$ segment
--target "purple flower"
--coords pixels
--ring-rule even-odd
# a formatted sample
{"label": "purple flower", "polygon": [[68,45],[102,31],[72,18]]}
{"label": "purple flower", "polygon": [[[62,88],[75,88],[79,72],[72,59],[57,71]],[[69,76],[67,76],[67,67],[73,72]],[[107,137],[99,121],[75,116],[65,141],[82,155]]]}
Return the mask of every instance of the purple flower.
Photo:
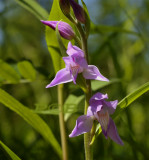
{"label": "purple flower", "polygon": [[42,23],[50,27],[55,30],[58,22],[59,22],[58,26],[58,30],[59,30],[61,36],[66,39],[70,40],[74,38],[75,34],[72,28],[68,23],[60,21],[45,21],[41,20]]}
{"label": "purple flower", "polygon": [[52,87],[56,85],[73,81],[74,83],[75,85],[76,83],[77,75],[80,73],[82,73],[84,78],[87,79],[91,79],[103,81],[110,81],[102,75],[99,71],[97,67],[93,65],[88,65],[86,59],[84,57],[84,53],[81,49],[76,46],[73,46],[70,41],[68,44],[68,46],[67,51],[66,51],[69,56],[67,57],[63,57],[63,59],[65,63],[66,67],[57,72],[56,76],[50,84],[45,87],[47,88]]}
{"label": "purple flower", "polygon": [[123,143],[121,139],[118,134],[115,124],[111,118],[110,119],[110,115],[114,113],[117,106],[118,101],[117,100],[113,101],[108,101],[110,102],[105,101],[105,99],[108,99],[108,95],[106,93],[105,95],[101,93],[97,93],[93,96],[92,96],[89,102],[90,106],[89,106],[87,111],[87,115],[83,115],[78,118],[76,122],[76,125],[69,137],[74,137],[87,132],[90,132],[91,129],[93,124],[93,121],[96,120],[100,123],[102,130],[103,133],[106,138],[106,140],[109,136],[112,140],[121,145],[123,145]]}
{"label": "purple flower", "polygon": [[85,12],[83,8],[77,3],[73,0],[69,0],[71,6],[74,12],[76,19],[82,23],[85,24]]}

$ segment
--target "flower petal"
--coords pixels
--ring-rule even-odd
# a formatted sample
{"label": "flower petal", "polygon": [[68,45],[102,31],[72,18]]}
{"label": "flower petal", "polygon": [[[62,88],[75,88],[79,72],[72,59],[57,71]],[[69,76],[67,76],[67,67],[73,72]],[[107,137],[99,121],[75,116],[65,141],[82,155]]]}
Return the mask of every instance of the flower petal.
{"label": "flower petal", "polygon": [[66,57],[62,57],[62,58],[64,61],[67,69],[69,69],[71,64],[73,63],[70,57],[68,56]]}
{"label": "flower petal", "polygon": [[123,143],[121,139],[118,134],[117,129],[115,125],[115,124],[111,118],[110,118],[109,122],[109,126],[107,132],[107,136],[109,137],[118,144],[123,145]]}
{"label": "flower petal", "polygon": [[77,46],[73,46],[71,42],[69,42],[68,45],[66,53],[70,56],[74,54],[77,54],[81,56],[82,57],[84,57],[84,53],[83,50],[82,50],[78,47]]}
{"label": "flower petal", "polygon": [[87,69],[83,71],[83,75],[85,79],[93,79],[103,81],[110,81],[102,75],[99,71],[97,67],[93,65],[88,65],[88,69]]}
{"label": "flower petal", "polygon": [[92,127],[93,123],[93,118],[85,115],[83,115],[79,117],[76,122],[76,126],[74,128],[72,132],[69,136],[70,137],[74,137],[79,135],[90,131]]}
{"label": "flower petal", "polygon": [[84,68],[88,68],[88,65],[86,60],[83,56],[82,58],[78,53],[76,54],[74,54],[71,56],[74,62],[80,65],[80,66]]}
{"label": "flower petal", "polygon": [[52,87],[59,84],[70,82],[72,81],[72,79],[69,71],[65,70],[67,69],[65,68],[63,69],[62,69],[59,71],[57,73],[55,77],[52,82],[48,85],[47,84],[46,88]]}
{"label": "flower petal", "polygon": [[[88,107],[87,112],[87,116],[95,116],[96,118],[96,113],[100,111],[101,110],[103,105],[102,104],[102,103],[98,101],[99,102],[93,105]],[[96,102],[97,102],[97,101],[96,100]]]}
{"label": "flower petal", "polygon": [[114,100],[116,101],[112,101],[106,102],[108,101],[103,101],[104,105],[104,109],[105,108],[108,110],[109,114],[113,114],[114,113],[118,103],[118,100]]}
{"label": "flower petal", "polygon": [[[107,94],[103,94],[99,92],[95,94],[90,98],[89,103],[91,106],[95,106],[98,105],[99,101],[106,99],[108,99],[108,95]],[[101,103],[101,102],[100,101],[100,103]]]}

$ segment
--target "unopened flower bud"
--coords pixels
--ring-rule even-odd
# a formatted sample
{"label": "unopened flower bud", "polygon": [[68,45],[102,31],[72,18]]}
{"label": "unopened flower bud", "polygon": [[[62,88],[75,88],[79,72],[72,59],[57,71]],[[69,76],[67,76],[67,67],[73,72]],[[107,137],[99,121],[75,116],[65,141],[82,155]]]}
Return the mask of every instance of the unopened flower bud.
{"label": "unopened flower bud", "polygon": [[65,15],[69,15],[70,11],[70,5],[69,0],[59,0],[60,7],[62,11],[64,14]]}
{"label": "unopened flower bud", "polygon": [[85,24],[85,12],[83,8],[77,3],[73,0],[69,0],[71,6],[74,12],[76,19],[80,22],[84,24]]}
{"label": "unopened flower bud", "polygon": [[57,21],[45,21],[41,20],[42,23],[50,27],[55,30],[58,22],[59,24],[58,25],[58,29],[60,33],[61,36],[66,39],[70,40],[74,38],[75,34],[72,28],[68,23],[60,21],[61,22]]}

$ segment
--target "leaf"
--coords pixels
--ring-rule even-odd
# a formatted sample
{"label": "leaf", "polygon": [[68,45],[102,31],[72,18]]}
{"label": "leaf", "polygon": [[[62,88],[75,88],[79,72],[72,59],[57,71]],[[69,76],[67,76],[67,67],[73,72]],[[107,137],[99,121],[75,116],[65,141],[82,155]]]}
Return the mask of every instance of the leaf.
{"label": "leaf", "polygon": [[[48,49],[52,58],[53,63],[55,71],[56,72],[60,70],[62,68],[64,68],[64,61],[62,59],[59,49],[58,50],[59,46],[57,40],[55,31],[49,27],[47,25],[46,27],[46,40],[48,47]],[[49,18],[48,20],[50,21],[55,20],[53,21],[58,21],[60,20],[65,21],[65,22],[70,24],[71,26],[71,23],[63,14],[60,8],[59,4],[59,0],[54,0],[53,3]],[[63,39],[63,42],[65,46],[67,45],[68,41]]]}
{"label": "leaf", "polygon": [[11,158],[13,160],[22,160],[12,151],[1,141],[0,140],[0,145],[7,153]]}
{"label": "leaf", "polygon": [[96,81],[91,81],[92,90],[95,91],[107,86],[112,84],[121,82],[121,80],[119,79],[114,79],[112,80],[108,81],[110,82],[102,81],[98,81],[94,80]]}
{"label": "leaf", "polygon": [[28,123],[37,131],[50,143],[60,157],[61,157],[61,149],[59,144],[58,143],[51,130],[45,122],[36,114],[28,108],[23,105],[18,101],[6,92],[4,90],[0,89],[0,102],[10,109],[15,112],[19,115]]}
{"label": "leaf", "polygon": [[125,29],[121,27],[117,26],[112,26],[100,25],[96,25],[92,23],[91,24],[91,31],[90,29],[91,33],[100,33],[115,32],[120,32],[124,33],[131,34],[138,36],[139,36],[139,33]]}
{"label": "leaf", "polygon": [[31,80],[35,80],[36,76],[36,71],[33,67],[31,63],[27,61],[21,61],[23,62],[19,62],[18,65],[17,63],[19,71],[24,78]]}
{"label": "leaf", "polygon": [[46,19],[48,18],[48,12],[43,8],[34,0],[16,0],[17,3],[21,5],[21,6],[29,11],[36,16],[39,20]]}
{"label": "leaf", "polygon": [[64,104],[64,112],[66,113],[64,118],[66,122],[68,119],[72,114],[73,113],[78,111],[82,108],[83,110],[83,107],[80,106],[81,101],[85,98],[84,97],[83,95],[78,97],[70,94],[66,100]]}
{"label": "leaf", "polygon": [[8,64],[5,62],[1,60],[0,61],[0,77],[9,82],[14,83],[18,83],[20,79],[20,78],[19,74],[13,69],[15,68],[13,68]]}
{"label": "leaf", "polygon": [[115,113],[111,116],[115,118],[119,113],[120,115],[120,112],[130,105],[130,104],[138,98],[143,94],[147,92],[148,90],[149,92],[149,82],[146,83],[137,89],[133,92],[128,95],[119,102],[117,108],[115,112]]}
{"label": "leaf", "polygon": [[50,115],[59,115],[60,112],[59,109],[49,109],[47,110],[34,110],[35,113],[47,115],[47,114]]}

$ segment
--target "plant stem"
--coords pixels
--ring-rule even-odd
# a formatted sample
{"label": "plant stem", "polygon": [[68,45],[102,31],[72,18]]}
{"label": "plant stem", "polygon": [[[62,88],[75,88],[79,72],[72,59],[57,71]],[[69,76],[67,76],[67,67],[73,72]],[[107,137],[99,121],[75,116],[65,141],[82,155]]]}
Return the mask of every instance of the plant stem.
{"label": "plant stem", "polygon": [[61,159],[65,160],[68,160],[68,154],[67,143],[66,138],[65,125],[64,121],[63,106],[63,84],[59,84],[61,85],[58,85],[58,103],[60,112],[59,115],[59,120],[60,130],[61,138],[62,152],[62,156],[63,158]]}
{"label": "plant stem", "polygon": [[[92,147],[90,146],[91,134],[89,133],[85,133],[84,136],[84,143],[85,155],[85,159],[88,160],[93,160],[93,158]],[[86,59],[89,65],[88,51],[87,46],[87,39],[85,34],[80,23],[78,23],[80,22],[76,23],[76,25],[79,31],[81,39],[82,49],[84,51]],[[87,88],[87,92],[85,94],[85,104],[84,113],[86,116],[87,112],[87,109],[89,105],[89,101],[91,97],[91,84],[90,80],[86,80]]]}
{"label": "plant stem", "polygon": [[[86,133],[84,135],[84,141],[85,155],[85,159],[88,160],[93,160],[93,155],[92,148],[90,144],[91,136],[90,132]],[[87,109],[89,105],[89,100],[91,96],[91,85],[90,80],[87,80],[87,92],[85,96],[85,105],[84,112],[85,116],[87,113]]]}

